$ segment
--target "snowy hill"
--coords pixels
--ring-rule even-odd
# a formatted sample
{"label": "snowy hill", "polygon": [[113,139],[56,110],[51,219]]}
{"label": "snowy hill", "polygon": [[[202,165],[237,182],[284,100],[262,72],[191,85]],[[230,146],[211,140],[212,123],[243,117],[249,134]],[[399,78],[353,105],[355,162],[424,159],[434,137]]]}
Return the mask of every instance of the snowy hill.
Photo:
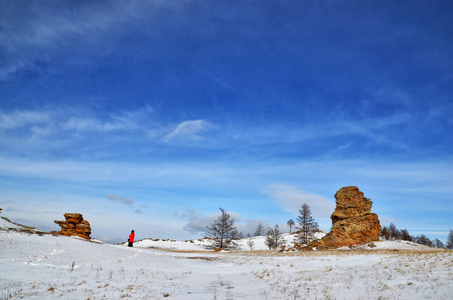
{"label": "snowy hill", "polygon": [[[315,251],[284,254],[273,251],[240,251],[222,252],[198,251],[202,245],[195,242],[154,241],[146,240],[136,243],[138,247],[130,248],[124,245],[99,244],[80,239],[48,235],[40,235],[6,229],[14,225],[2,219],[0,226],[0,299],[190,299],[379,299],[447,299],[451,297],[453,267],[451,251],[438,251],[403,242],[376,242],[378,251]],[[199,252],[173,252],[144,248],[149,246],[177,250],[196,250]],[[255,240],[257,249],[263,248],[262,238],[258,236]],[[400,251],[387,251],[382,249],[400,249]]]}
{"label": "snowy hill", "polygon": [[[211,245],[211,241],[207,238],[203,239],[182,241],[167,239],[144,239],[134,243],[134,247],[140,248],[164,250],[177,251],[181,252],[188,251],[213,251],[208,247]],[[337,251],[344,250],[397,250],[420,251],[438,251],[439,249],[430,247],[407,241],[377,241],[372,243],[371,247],[368,245],[356,245],[351,249],[348,247],[344,247],[337,249]],[[266,238],[264,235],[250,238],[254,244],[251,250],[249,244],[249,238],[244,238],[238,241],[237,242],[238,246],[236,250],[241,251],[264,251],[269,250],[268,246],[265,244]],[[289,247],[293,246],[296,241],[297,243],[297,235],[285,233],[283,235],[284,242],[282,245]],[[326,233],[320,232],[314,236],[318,239],[323,237]],[[126,245],[127,243],[122,244]]]}
{"label": "snowy hill", "polygon": [[1,217],[0,220],[0,230],[1,228],[8,229],[17,229],[21,228],[21,227],[15,224],[14,224],[3,217]]}
{"label": "snowy hill", "polygon": [[[151,248],[181,251],[212,251],[209,247],[212,242],[208,239],[203,239],[183,241],[155,239],[146,239],[135,242],[133,247],[146,248]],[[256,236],[258,237],[244,238],[237,241],[237,250],[247,251],[254,250],[254,251],[269,250],[268,246],[265,244],[266,238],[265,236]],[[297,235],[293,234],[285,233],[281,235],[284,241],[282,245],[293,246],[296,241],[297,243]],[[314,235],[316,239],[323,237],[326,233],[319,232]],[[250,239],[253,243],[252,249],[249,247],[249,241]]]}

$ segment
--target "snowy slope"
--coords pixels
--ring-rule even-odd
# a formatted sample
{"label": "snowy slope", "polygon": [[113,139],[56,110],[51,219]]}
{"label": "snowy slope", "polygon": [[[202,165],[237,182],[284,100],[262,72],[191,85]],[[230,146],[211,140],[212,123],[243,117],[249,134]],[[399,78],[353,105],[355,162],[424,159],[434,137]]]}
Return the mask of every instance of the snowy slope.
{"label": "snowy slope", "polygon": [[[119,245],[101,244],[60,236],[28,234],[14,231],[0,230],[0,299],[161,299],[168,295],[169,299],[376,299],[447,299],[451,297],[453,269],[452,251],[338,251],[322,252],[316,251],[292,254],[280,254],[270,251],[257,253],[248,251],[216,253],[209,251],[190,253],[171,252]],[[382,242],[382,248],[395,246],[396,242]],[[401,243],[405,247],[416,247]]]}
{"label": "snowy slope", "polygon": [[20,227],[8,221],[3,218],[0,217],[0,229],[6,229],[11,228],[16,229],[20,228]]}
{"label": "snowy slope", "polygon": [[[208,239],[204,239],[185,241],[170,240],[154,239],[145,239],[135,242],[133,247],[146,248],[153,248],[170,250],[183,251],[213,251],[208,247],[211,245],[211,241]],[[248,243],[250,238],[244,238],[236,242],[238,246],[237,250],[249,251],[251,250],[255,251],[264,250],[269,250],[268,246],[265,244],[266,238],[265,236],[260,236],[256,237],[251,237],[253,244],[252,250]],[[296,241],[297,243],[297,235],[286,233],[282,234],[283,241],[284,241],[282,245],[293,246]],[[320,238],[326,234],[324,233],[320,232],[315,234],[315,238]]]}

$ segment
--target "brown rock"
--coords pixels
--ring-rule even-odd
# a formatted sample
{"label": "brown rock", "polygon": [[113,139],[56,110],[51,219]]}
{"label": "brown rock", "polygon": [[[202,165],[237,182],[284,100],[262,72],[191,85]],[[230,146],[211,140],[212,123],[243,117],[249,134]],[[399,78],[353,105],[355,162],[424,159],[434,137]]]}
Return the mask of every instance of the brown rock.
{"label": "brown rock", "polygon": [[332,228],[330,232],[320,240],[315,241],[310,244],[311,247],[317,247],[322,249],[331,248],[336,248],[344,246],[351,246],[357,244],[361,244],[379,240],[381,231],[381,226],[377,215],[371,212],[372,203],[356,186],[342,187],[335,195],[337,207],[331,216],[332,222]]}
{"label": "brown rock", "polygon": [[69,236],[78,236],[90,240],[91,229],[90,225],[88,221],[84,220],[82,214],[76,213],[65,213],[64,216],[66,221],[59,221],[55,220],[54,223],[58,224],[61,228],[60,235]]}

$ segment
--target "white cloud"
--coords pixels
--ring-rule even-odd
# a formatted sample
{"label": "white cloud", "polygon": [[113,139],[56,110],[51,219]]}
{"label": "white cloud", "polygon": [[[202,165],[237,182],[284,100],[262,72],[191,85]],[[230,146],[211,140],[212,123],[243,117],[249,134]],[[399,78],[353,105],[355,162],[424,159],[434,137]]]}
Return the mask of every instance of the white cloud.
{"label": "white cloud", "polygon": [[297,214],[303,203],[308,204],[313,214],[318,216],[325,217],[330,216],[335,209],[335,203],[327,198],[301,190],[296,187],[291,185],[279,184],[274,184],[269,186],[265,190],[265,192],[277,201],[286,211]]}
{"label": "white cloud", "polygon": [[[189,221],[183,228],[186,231],[196,235],[204,235],[207,231],[207,226],[209,226],[218,219],[222,212],[218,212],[214,214],[203,215],[200,211],[190,208],[186,208],[184,212],[175,212],[174,214],[176,218]],[[253,235],[258,225],[259,224],[263,225],[265,229],[269,227],[269,221],[257,219],[244,219],[237,213],[229,211],[225,211],[230,215],[231,218],[235,220],[235,225],[238,231],[246,236],[248,234]],[[284,230],[284,225],[280,228]]]}
{"label": "white cloud", "polygon": [[213,129],[216,127],[211,123],[204,120],[195,120],[193,121],[186,121],[181,123],[169,134],[164,137],[164,142],[185,141],[196,141],[206,139],[199,134]]}
{"label": "white cloud", "polygon": [[5,131],[9,130],[13,130],[32,125],[39,124],[47,123],[51,121],[51,113],[44,111],[15,111],[8,113],[4,112],[0,112],[0,130]]}
{"label": "white cloud", "polygon": [[[57,136],[67,138],[69,132],[80,134],[102,133],[106,133],[118,131],[133,131],[145,134],[150,131],[152,126],[159,127],[159,124],[152,124],[150,120],[153,110],[151,107],[146,106],[137,110],[123,111],[119,113],[111,114],[103,118],[95,115],[90,111],[85,110],[81,111],[70,107],[58,110],[18,110],[10,112],[0,111],[0,132],[10,135],[3,138],[11,140],[22,139],[23,144],[30,138],[38,139],[47,136],[55,136],[54,143],[58,140]],[[20,131],[20,135],[16,135],[14,131]]]}
{"label": "white cloud", "polygon": [[[209,226],[218,219],[222,212],[218,212],[214,214],[203,215],[200,211],[190,208],[186,208],[184,212],[175,212],[174,214],[177,218],[190,221],[184,227],[183,229],[193,234],[204,234],[207,230],[207,226]],[[239,214],[232,212],[226,211],[235,222],[239,221],[241,219]]]}

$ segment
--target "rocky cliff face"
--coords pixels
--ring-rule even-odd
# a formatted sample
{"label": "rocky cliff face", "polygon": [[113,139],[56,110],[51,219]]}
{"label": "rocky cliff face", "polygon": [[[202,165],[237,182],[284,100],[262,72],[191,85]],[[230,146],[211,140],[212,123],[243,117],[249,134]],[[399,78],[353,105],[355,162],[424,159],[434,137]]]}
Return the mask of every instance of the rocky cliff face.
{"label": "rocky cliff face", "polygon": [[54,223],[58,224],[61,228],[60,235],[71,236],[78,236],[90,240],[91,229],[90,225],[88,221],[84,220],[82,214],[76,213],[65,213],[64,216],[66,221],[59,221],[55,220]]}
{"label": "rocky cliff face", "polygon": [[320,240],[314,241],[310,246],[321,248],[336,248],[344,246],[348,246],[375,241],[380,239],[381,226],[377,215],[371,212],[372,202],[364,196],[364,194],[356,186],[342,187],[335,195],[337,207],[331,216],[332,224],[332,228],[330,232]]}

